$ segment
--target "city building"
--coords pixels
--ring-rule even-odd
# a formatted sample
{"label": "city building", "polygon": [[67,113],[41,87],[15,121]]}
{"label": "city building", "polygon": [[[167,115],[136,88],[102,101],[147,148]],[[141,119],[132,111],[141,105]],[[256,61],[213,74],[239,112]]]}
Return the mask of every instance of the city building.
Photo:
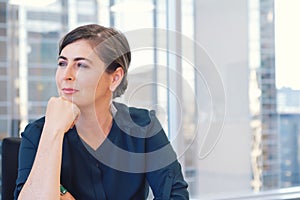
{"label": "city building", "polygon": [[281,163],[280,168],[281,166],[280,188],[300,186],[300,168],[299,170],[300,165],[299,158],[300,126],[300,113],[294,113],[279,113],[280,137],[280,149]]}
{"label": "city building", "polygon": [[296,90],[286,87],[282,87],[284,88],[277,89],[277,109],[278,113],[282,114],[286,113],[290,114],[291,113],[296,113],[294,114],[300,113],[300,90]]}
{"label": "city building", "polygon": [[299,156],[300,144],[300,91],[289,88],[284,87],[277,90],[278,102],[279,125],[280,139],[280,146],[281,168],[281,172],[280,187],[294,187],[300,185],[300,168],[299,170],[300,162]]}
{"label": "city building", "polygon": [[251,154],[252,176],[252,180],[251,184],[254,191],[259,191],[279,188],[280,178],[279,138],[278,125],[277,100],[276,92],[275,75],[275,36],[274,5],[274,0],[255,0],[249,2],[249,55],[250,77],[249,84],[250,110],[252,118],[251,122],[252,134],[252,149]]}

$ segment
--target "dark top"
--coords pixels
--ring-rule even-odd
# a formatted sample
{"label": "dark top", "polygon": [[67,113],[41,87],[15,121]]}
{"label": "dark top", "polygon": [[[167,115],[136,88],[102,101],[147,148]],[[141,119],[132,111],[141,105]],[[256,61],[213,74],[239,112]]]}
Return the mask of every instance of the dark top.
{"label": "dark top", "polygon": [[[144,109],[131,108],[119,103],[113,104],[117,111],[114,114],[113,124],[108,136],[98,149],[94,150],[81,140],[77,132],[75,127],[69,130],[65,135],[63,141],[62,163],[61,170],[61,184],[78,200],[102,200],[106,199],[115,200],[140,200],[148,198],[149,184],[156,200],[179,199],[189,199],[187,188],[187,184],[182,177],[181,167],[173,150],[164,132],[153,111],[148,111]],[[15,197],[16,200],[30,172],[37,150],[45,119],[42,118],[29,124],[22,134],[22,141],[20,147],[18,177],[16,182]]]}

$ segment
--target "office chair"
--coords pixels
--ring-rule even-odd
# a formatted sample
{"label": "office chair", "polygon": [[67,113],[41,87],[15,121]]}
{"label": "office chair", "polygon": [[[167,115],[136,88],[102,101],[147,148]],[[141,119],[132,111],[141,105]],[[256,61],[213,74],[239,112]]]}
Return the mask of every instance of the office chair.
{"label": "office chair", "polygon": [[2,200],[13,200],[14,195],[15,183],[17,178],[18,170],[18,160],[19,148],[21,140],[21,138],[13,137],[8,137],[3,139],[2,144],[2,190],[1,194],[2,196]]}

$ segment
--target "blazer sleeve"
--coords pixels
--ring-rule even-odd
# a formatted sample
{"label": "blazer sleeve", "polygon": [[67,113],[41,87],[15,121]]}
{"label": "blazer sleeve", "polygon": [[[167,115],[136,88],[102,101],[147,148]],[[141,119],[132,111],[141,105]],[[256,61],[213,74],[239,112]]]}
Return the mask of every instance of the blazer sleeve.
{"label": "blazer sleeve", "polygon": [[36,122],[34,122],[26,126],[24,131],[21,135],[22,137],[19,152],[19,158],[18,174],[16,182],[16,187],[14,193],[14,200],[18,199],[19,194],[28,177],[32,167],[35,157],[36,154],[39,141],[42,130],[42,125]]}
{"label": "blazer sleeve", "polygon": [[148,182],[152,190],[155,200],[185,200],[189,199],[189,194],[187,189],[188,185],[184,179],[181,166],[177,159],[176,154],[171,145],[164,131],[154,113],[155,112],[150,112],[150,117],[151,121],[148,127],[148,135],[146,139],[146,172],[147,170],[146,177]]}

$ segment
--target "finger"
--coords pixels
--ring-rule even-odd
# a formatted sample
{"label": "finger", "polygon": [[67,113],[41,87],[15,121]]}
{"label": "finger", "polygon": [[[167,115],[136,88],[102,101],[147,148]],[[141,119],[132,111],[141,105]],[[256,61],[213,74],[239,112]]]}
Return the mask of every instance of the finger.
{"label": "finger", "polygon": [[69,101],[69,100],[62,96],[59,96],[58,99],[65,100],[65,101]]}
{"label": "finger", "polygon": [[71,128],[73,128],[75,125],[78,119],[79,115],[80,114],[78,114],[73,122],[70,127]]}
{"label": "finger", "polygon": [[73,104],[72,108],[73,106],[73,111],[75,116],[74,119],[75,122],[78,118],[80,114],[80,110],[76,104],[72,103]]}

